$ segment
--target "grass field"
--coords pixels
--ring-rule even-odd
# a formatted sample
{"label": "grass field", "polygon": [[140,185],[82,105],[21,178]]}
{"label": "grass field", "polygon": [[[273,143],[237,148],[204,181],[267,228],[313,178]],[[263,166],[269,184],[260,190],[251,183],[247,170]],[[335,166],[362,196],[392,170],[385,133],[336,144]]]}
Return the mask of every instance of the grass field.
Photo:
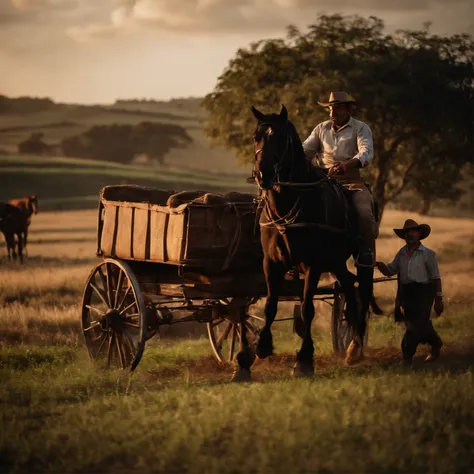
{"label": "grass field", "polygon": [[[101,371],[89,363],[80,331],[80,299],[86,278],[95,261],[95,211],[42,212],[32,219],[28,261],[23,265],[8,264],[0,251],[0,404],[1,408],[0,455],[2,472],[264,472],[472,472],[474,461],[474,378],[474,327],[472,221],[434,218],[427,219],[434,231],[425,244],[438,252],[446,297],[446,313],[434,321],[445,343],[442,359],[429,367],[421,361],[428,350],[421,347],[412,372],[400,367],[399,344],[403,329],[392,321],[390,314],[395,290],[393,282],[378,284],[375,291],[388,315],[371,319],[368,359],[358,367],[348,368],[331,352],[328,307],[319,303],[313,332],[316,346],[316,375],[309,380],[292,380],[288,374],[299,343],[288,323],[276,323],[274,335],[277,355],[254,366],[254,384],[229,385],[231,366],[219,366],[213,358],[206,337],[163,338],[151,341],[135,374]],[[379,260],[388,261],[403,243],[390,231],[407,217],[403,212],[386,211],[378,245]],[[281,316],[291,313],[291,304],[281,305]]]}

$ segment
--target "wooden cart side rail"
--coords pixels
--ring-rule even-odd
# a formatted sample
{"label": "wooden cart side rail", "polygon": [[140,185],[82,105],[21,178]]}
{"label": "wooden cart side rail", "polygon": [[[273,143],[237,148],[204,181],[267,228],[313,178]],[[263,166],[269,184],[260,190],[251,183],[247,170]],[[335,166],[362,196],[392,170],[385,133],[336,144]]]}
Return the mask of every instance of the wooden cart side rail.
{"label": "wooden cart side rail", "polygon": [[[98,248],[97,255],[125,259],[123,260],[152,262],[183,266],[221,269],[226,266],[240,246],[240,241],[221,228],[218,233],[215,222],[219,215],[227,216],[228,210],[232,208],[239,226],[242,216],[252,215],[253,203],[246,202],[238,203],[223,203],[213,204],[185,203],[175,208],[150,203],[119,201],[101,199],[99,206],[98,237],[97,236]],[[245,242],[243,248],[252,247],[251,243]]]}
{"label": "wooden cart side rail", "polygon": [[[99,206],[97,243],[98,245],[97,256],[107,255],[133,261],[152,261],[158,259],[164,263],[179,264],[179,259],[176,259],[177,255],[170,261],[167,241],[169,220],[171,214],[180,215],[185,218],[187,214],[186,207],[182,207],[178,212],[173,212],[167,207],[142,203],[135,203],[116,201],[101,200]],[[176,249],[181,256],[183,249]],[[157,228],[161,228],[162,232],[157,232]],[[104,235],[108,236],[105,240]]]}
{"label": "wooden cart side rail", "polygon": [[231,205],[234,207],[246,209],[253,207],[253,203],[247,202],[224,203],[207,204],[188,202],[174,208],[165,205],[161,205],[144,202],[113,201],[111,200],[101,199],[101,204],[106,205],[134,208],[162,212],[170,214],[182,214],[189,207],[209,208],[224,207],[228,207]]}

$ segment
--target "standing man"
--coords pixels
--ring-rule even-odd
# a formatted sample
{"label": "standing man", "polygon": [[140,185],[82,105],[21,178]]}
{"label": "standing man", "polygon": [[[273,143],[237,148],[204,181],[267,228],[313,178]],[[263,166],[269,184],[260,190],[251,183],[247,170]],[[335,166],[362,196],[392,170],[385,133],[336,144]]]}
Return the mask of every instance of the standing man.
{"label": "standing man", "polygon": [[305,155],[317,166],[327,169],[330,176],[339,180],[345,187],[351,191],[352,200],[357,216],[359,253],[355,265],[371,267],[375,264],[375,241],[378,231],[377,223],[374,216],[372,195],[364,183],[360,175],[360,168],[368,166],[373,159],[373,146],[372,133],[368,125],[351,117],[351,112],[355,107],[355,100],[345,92],[331,92],[328,103],[317,102],[321,106],[329,108],[330,120],[318,124],[303,144]]}
{"label": "standing man", "polygon": [[405,240],[407,245],[400,249],[391,263],[387,265],[381,262],[377,262],[377,267],[385,277],[399,274],[401,299],[400,303],[404,310],[404,319],[406,331],[402,341],[402,352],[405,365],[410,365],[419,343],[428,343],[431,347],[431,352],[424,361],[428,362],[436,360],[439,356],[442,342],[435,330],[430,319],[431,310],[434,300],[434,308],[439,317],[443,311],[443,296],[440,277],[436,255],[434,251],[422,245],[421,240],[427,237],[431,231],[430,225],[424,224],[418,225],[413,219],[407,219],[402,229],[393,229],[397,236]]}

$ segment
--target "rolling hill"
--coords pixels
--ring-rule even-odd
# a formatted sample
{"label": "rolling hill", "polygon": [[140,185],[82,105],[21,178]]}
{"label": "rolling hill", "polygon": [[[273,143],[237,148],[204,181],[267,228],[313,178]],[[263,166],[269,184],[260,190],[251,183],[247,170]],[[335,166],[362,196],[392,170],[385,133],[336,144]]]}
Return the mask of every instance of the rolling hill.
{"label": "rolling hill", "polygon": [[252,193],[256,190],[254,186],[246,184],[244,174],[224,173],[215,173],[175,168],[152,168],[148,166],[123,165],[109,162],[92,160],[58,157],[41,157],[17,155],[0,156],[0,202],[30,194],[38,194],[42,210],[81,209],[96,207],[98,200],[98,193],[103,186],[111,184],[139,184],[164,189],[184,190],[195,189],[222,191],[234,190]]}
{"label": "rolling hill", "polygon": [[[99,191],[103,185],[131,183],[167,189],[233,190],[254,192],[255,188],[245,183],[245,178],[250,172],[249,166],[244,166],[237,161],[233,153],[222,147],[212,147],[204,134],[206,113],[200,106],[201,99],[195,98],[171,100],[167,102],[132,100],[122,100],[110,105],[59,104],[46,99],[22,98],[12,99],[0,95],[0,201],[31,194],[38,194],[42,209],[82,209],[96,206]],[[193,141],[189,146],[173,149],[164,157],[165,166],[146,164],[124,165],[112,162],[61,157],[21,155],[17,153],[19,143],[34,133],[43,132],[43,141],[50,145],[55,145],[65,138],[78,135],[97,125],[127,124],[136,125],[143,121],[165,124],[181,125]]]}
{"label": "rolling hill", "polygon": [[200,106],[201,99],[191,98],[187,99],[175,99],[167,102],[128,100],[117,101],[114,105],[95,105],[89,106],[73,104],[60,104],[50,103],[47,107],[25,111],[18,110],[13,107],[9,110],[0,110],[0,149],[5,153],[16,153],[18,143],[27,138],[34,132],[44,132],[44,141],[49,144],[55,144],[67,137],[80,134],[95,125],[128,124],[134,125],[146,121],[180,125],[184,127],[193,140],[192,146],[182,149],[174,149],[165,158],[166,165],[176,168],[192,170],[243,174],[249,172],[248,165],[244,166],[237,161],[234,154],[223,147],[213,147],[204,135],[206,113]]}

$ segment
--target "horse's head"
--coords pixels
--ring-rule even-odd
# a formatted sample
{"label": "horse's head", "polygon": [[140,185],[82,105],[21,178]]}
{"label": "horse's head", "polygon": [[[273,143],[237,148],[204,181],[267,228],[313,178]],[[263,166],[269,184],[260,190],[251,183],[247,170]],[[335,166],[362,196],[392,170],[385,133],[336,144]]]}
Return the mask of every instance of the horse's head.
{"label": "horse's head", "polygon": [[36,214],[37,214],[39,210],[38,207],[38,200],[36,195],[30,195],[32,196],[28,196],[28,208],[29,212]]}
{"label": "horse's head", "polygon": [[273,187],[277,180],[278,175],[282,168],[286,152],[288,149],[288,113],[283,105],[280,114],[264,114],[252,106],[252,113],[258,121],[253,137],[254,138],[255,152],[254,177],[260,188],[268,190]]}

